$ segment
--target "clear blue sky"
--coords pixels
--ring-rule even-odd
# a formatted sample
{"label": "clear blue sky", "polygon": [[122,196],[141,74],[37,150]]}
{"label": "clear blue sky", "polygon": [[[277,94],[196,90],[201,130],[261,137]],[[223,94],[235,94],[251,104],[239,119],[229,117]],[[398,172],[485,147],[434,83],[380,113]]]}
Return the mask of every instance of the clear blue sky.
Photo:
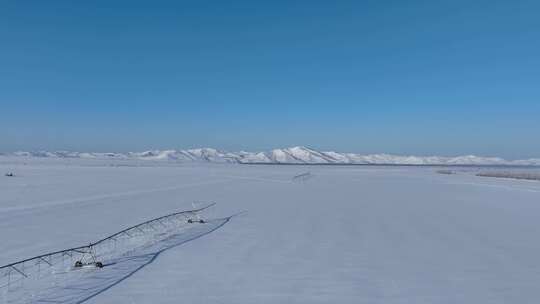
{"label": "clear blue sky", "polygon": [[2,1],[0,7],[0,151],[28,150],[127,151],[208,146],[228,150],[260,150],[297,145],[342,152],[451,155],[464,154],[494,155],[512,158],[540,157],[540,1],[188,1]]}

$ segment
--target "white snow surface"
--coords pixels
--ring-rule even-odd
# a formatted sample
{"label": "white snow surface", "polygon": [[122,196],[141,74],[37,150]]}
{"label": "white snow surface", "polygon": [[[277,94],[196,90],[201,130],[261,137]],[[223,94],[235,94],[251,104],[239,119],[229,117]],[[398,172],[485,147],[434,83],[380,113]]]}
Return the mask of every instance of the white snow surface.
{"label": "white snow surface", "polygon": [[[220,218],[244,210],[248,211],[209,234],[165,251],[151,263],[125,280],[84,303],[419,303],[537,303],[540,298],[540,243],[536,241],[540,231],[540,182],[477,177],[465,170],[449,175],[437,174],[433,168],[421,167],[347,166],[282,166],[200,163],[142,162],[115,155],[110,160],[48,157],[44,158],[8,157],[0,158],[0,172],[14,172],[14,177],[0,176],[0,265],[48,252],[83,245],[151,218],[177,211],[191,209],[194,201],[218,203],[206,216]],[[218,151],[199,150],[183,154],[171,153],[180,157],[217,157]],[[296,155],[300,159],[320,160],[333,155],[323,154],[311,157],[303,152]],[[298,182],[292,178],[310,171],[310,178]],[[103,280],[98,271],[86,280]],[[64,303],[71,303],[70,293],[64,293]],[[161,157],[162,153],[155,152],[151,157]]]}
{"label": "white snow surface", "polygon": [[404,156],[385,154],[376,154],[364,155],[351,153],[323,152],[310,148],[298,146],[289,148],[277,149],[267,152],[231,152],[221,151],[211,148],[204,148],[184,150],[154,150],[142,152],[112,153],[72,152],[62,151],[50,152],[46,151],[5,153],[0,155],[0,159],[4,157],[36,158],[71,158],[113,160],[136,160],[182,162],[206,162],[255,164],[259,163],[274,164],[389,164],[412,165],[501,165],[540,166],[540,159],[508,160],[497,157],[484,157],[471,155],[454,157],[432,156]]}

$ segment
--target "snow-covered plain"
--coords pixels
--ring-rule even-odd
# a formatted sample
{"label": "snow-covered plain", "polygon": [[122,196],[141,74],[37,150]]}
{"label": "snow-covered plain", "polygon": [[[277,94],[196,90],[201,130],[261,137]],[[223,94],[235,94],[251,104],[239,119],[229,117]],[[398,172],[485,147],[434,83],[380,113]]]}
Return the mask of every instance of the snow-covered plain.
{"label": "snow-covered plain", "polygon": [[[280,166],[198,163],[140,162],[133,160],[65,159],[0,157],[0,265],[39,254],[85,244],[148,219],[176,211],[191,209],[194,201],[218,203],[208,213],[209,218],[219,218],[244,210],[248,211],[208,234],[165,251],[154,261],[127,279],[84,303],[471,303],[538,303],[540,296],[540,244],[537,240],[540,230],[540,182],[477,177],[468,168],[455,174],[438,174],[432,167],[360,166]],[[312,173],[305,180],[292,178],[306,172]],[[3,176],[4,172],[14,172],[14,177]]]}

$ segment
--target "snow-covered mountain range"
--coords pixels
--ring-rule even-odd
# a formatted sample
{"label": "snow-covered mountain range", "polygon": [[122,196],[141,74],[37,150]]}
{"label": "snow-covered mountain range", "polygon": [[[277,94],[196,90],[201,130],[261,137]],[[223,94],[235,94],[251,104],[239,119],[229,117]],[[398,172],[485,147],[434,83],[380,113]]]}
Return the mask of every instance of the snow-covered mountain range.
{"label": "snow-covered mountain range", "polygon": [[219,163],[262,164],[382,164],[405,165],[540,165],[540,159],[514,160],[507,160],[496,157],[481,157],[472,155],[452,157],[430,156],[403,156],[384,154],[376,154],[364,155],[351,153],[323,152],[305,147],[293,147],[281,149],[275,149],[268,152],[227,152],[209,148],[205,148],[182,150],[154,150],[142,152],[112,153],[72,152],[63,151],[49,152],[45,151],[31,152],[17,152],[0,154],[5,157],[50,158],[110,159],[114,160],[127,159],[181,162],[215,162]]}

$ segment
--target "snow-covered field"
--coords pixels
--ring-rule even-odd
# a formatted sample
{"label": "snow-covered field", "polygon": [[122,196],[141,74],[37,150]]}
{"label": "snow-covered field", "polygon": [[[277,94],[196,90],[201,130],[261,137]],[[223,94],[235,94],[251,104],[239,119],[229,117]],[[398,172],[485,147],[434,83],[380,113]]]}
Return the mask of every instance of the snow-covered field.
{"label": "snow-covered field", "polygon": [[[451,174],[439,174],[431,167],[248,165],[204,163],[166,163],[72,159],[43,159],[2,157],[0,161],[0,266],[43,253],[86,244],[146,220],[173,212],[192,208],[192,202],[217,202],[207,213],[208,218],[221,218],[244,210],[248,211],[208,234],[163,252],[158,258],[132,276],[84,303],[423,303],[537,303],[540,299],[540,241],[540,182],[478,177],[466,170]],[[292,179],[305,172],[311,172],[308,178]],[[3,175],[13,171],[13,178]]]}

